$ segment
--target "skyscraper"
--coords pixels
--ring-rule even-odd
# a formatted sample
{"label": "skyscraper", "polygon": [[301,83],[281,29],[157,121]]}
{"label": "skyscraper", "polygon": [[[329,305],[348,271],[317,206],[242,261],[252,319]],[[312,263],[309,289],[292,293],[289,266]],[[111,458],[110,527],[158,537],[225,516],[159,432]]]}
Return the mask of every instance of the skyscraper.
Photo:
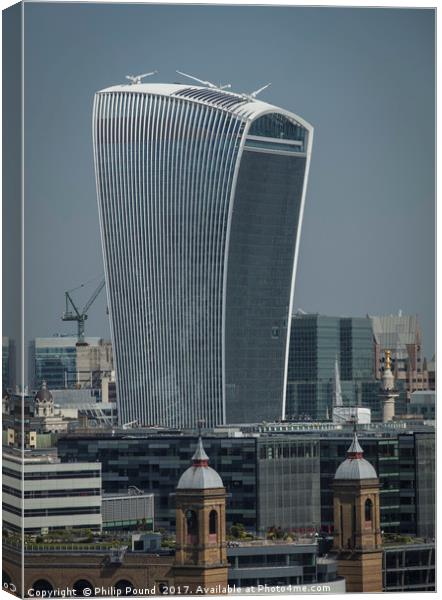
{"label": "skyscraper", "polygon": [[93,120],[95,161],[98,200],[121,422],[137,420],[144,424],[193,426],[198,419],[205,419],[207,425],[278,418],[284,414],[288,351],[288,333],[300,232],[313,132],[312,127],[298,116],[245,95],[201,87],[173,84],[134,84],[111,87],[96,93]]}
{"label": "skyscraper", "polygon": [[[292,320],[287,391],[287,401],[286,414],[287,418],[300,418],[325,419],[332,415],[332,405],[355,406],[370,408],[374,418],[380,418],[379,382],[375,379],[374,368],[375,355],[372,324],[370,318],[355,318],[333,317],[316,314],[294,314]],[[336,374],[337,366],[339,375],[339,402],[336,401]]]}

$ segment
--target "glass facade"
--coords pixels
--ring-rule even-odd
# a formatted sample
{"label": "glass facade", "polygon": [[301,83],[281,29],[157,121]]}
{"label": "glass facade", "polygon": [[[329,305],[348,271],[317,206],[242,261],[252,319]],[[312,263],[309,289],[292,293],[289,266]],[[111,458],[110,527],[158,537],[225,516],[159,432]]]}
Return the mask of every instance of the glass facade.
{"label": "glass facade", "polygon": [[284,367],[286,360],[288,309],[290,303],[294,254],[298,225],[306,160],[305,156],[270,155],[265,152],[245,151],[242,159],[236,192],[234,210],[235,217],[232,221],[229,251],[229,266],[227,276],[226,325],[226,405],[228,422],[239,423],[280,418],[284,393]]}
{"label": "glass facade", "polygon": [[417,535],[427,538],[435,538],[436,498],[436,467],[435,463],[436,457],[435,436],[430,434],[415,434],[416,456],[416,476],[417,480],[416,484],[417,494],[416,502],[417,522]]}
{"label": "glass facade", "polygon": [[[434,446],[435,440],[434,433],[415,432],[417,433],[388,434],[381,438],[365,436],[360,431],[359,436],[364,452],[364,456],[375,468],[380,481],[380,510],[382,530],[386,533],[399,533],[433,538],[435,529],[435,514],[434,510],[435,494]],[[324,531],[333,531],[333,501],[332,482],[337,468],[342,461],[351,440],[351,436],[339,437],[324,434],[320,439],[321,515],[322,527]]]}
{"label": "glass facade", "polygon": [[[318,440],[294,439],[212,437],[206,436],[204,440],[204,447],[210,458],[210,464],[220,475],[227,492],[226,518],[228,527],[240,522],[250,532],[264,532],[273,526],[300,531],[306,531],[319,525],[319,455]],[[58,443],[58,452],[63,461],[83,461],[83,457],[101,462],[103,491],[107,494],[124,494],[132,484],[146,493],[155,493],[155,526],[173,530],[175,525],[174,491],[180,476],[189,465],[195,449],[196,438],[189,436],[105,436],[95,439],[77,434],[60,436]]]}
{"label": "glass facade", "polygon": [[[34,389],[40,388],[43,381],[46,381],[48,388],[54,390],[58,389],[73,388],[81,381],[82,374],[79,371],[77,348],[77,337],[54,336],[47,338],[36,338],[30,342],[29,349],[29,379],[31,388]],[[97,346],[102,339],[88,336],[85,341],[91,346]]]}
{"label": "glass facade", "polygon": [[[220,474],[228,495],[226,510],[227,524],[241,523],[250,531],[262,534],[274,526],[300,533],[317,528],[330,533],[333,529],[333,496],[332,483],[337,469],[344,459],[353,434],[349,430],[341,435],[329,432],[273,434],[236,438],[209,436],[204,437],[204,446],[210,458],[210,465]],[[95,437],[73,433],[60,435],[58,443],[58,452],[63,461],[98,461],[102,463],[103,493],[114,494],[125,493],[131,484],[148,493],[155,493],[155,520],[159,527],[171,528],[175,527],[174,500],[175,486],[182,472],[190,465],[197,438],[186,435],[138,435],[104,434]],[[434,463],[429,460],[424,464],[426,453],[434,457],[434,432],[365,434],[360,430],[359,435],[365,458],[373,465],[380,479],[380,505],[382,529],[387,533],[403,533],[413,535],[430,535],[434,528]],[[422,457],[418,474],[414,455]]]}
{"label": "glass facade", "polygon": [[2,390],[12,389],[15,385],[15,344],[13,340],[8,337],[2,337]]}
{"label": "glass facade", "polygon": [[381,409],[379,395],[379,383],[375,378],[375,358],[372,326],[370,318],[342,318],[309,314],[309,315],[293,315],[291,328],[287,392],[286,418],[291,419],[307,418],[314,419],[324,419],[332,416],[335,369],[335,363],[338,359],[343,402],[344,406],[362,406],[372,409],[372,417],[377,418],[381,416]]}
{"label": "glass facade", "polygon": [[226,422],[281,417],[284,398],[288,316],[291,303],[292,277],[306,166],[307,129],[292,118],[277,114],[261,117],[254,105],[238,95],[197,88],[141,85],[106,90],[96,95],[94,111],[94,141],[98,199],[118,390],[120,422],[139,421],[141,425],[192,426],[201,418],[209,426]]}
{"label": "glass facade", "polygon": [[383,592],[418,592],[435,591],[436,587],[435,578],[435,548],[434,543],[414,543],[412,544],[395,545],[391,547],[385,546],[383,553]]}
{"label": "glass facade", "polygon": [[29,358],[30,377],[31,385],[34,389],[40,388],[43,381],[46,381],[49,389],[62,389],[68,387],[74,387],[76,380],[76,338],[61,338],[37,338],[30,343]]}
{"label": "glass facade", "polygon": [[258,508],[259,520],[258,528],[261,535],[265,535],[268,530],[276,524],[284,530],[297,533],[304,533],[308,531],[319,530],[321,521],[320,500],[320,478],[319,439],[296,438],[287,436],[278,438],[260,439],[258,443],[258,464],[259,486]]}
{"label": "glass facade", "polygon": [[[188,468],[195,450],[196,438],[189,436],[109,436],[92,439],[86,436],[74,435],[61,436],[58,442],[58,452],[63,461],[82,461],[81,456],[89,456],[92,461],[99,461],[102,465],[102,484],[104,494],[126,494],[129,486],[133,485],[147,493],[154,493],[155,526],[173,530],[175,526],[175,511],[174,498],[175,488],[181,474]],[[228,527],[237,522],[243,524],[248,530],[255,531],[257,519],[257,477],[256,440],[252,438],[246,439],[212,438],[204,437],[204,448],[210,458],[210,466],[219,473],[228,494],[226,518]]]}
{"label": "glass facade", "polygon": [[[370,462],[376,470],[380,481],[380,504],[381,526],[385,532],[399,532],[400,524],[399,454],[397,437],[383,440],[374,439],[369,437],[365,438],[360,431],[359,438],[364,451],[364,458]],[[344,459],[352,438],[350,432],[348,436],[336,438],[331,436],[324,436],[320,442],[321,504],[321,515],[322,529],[327,532],[333,531],[333,492],[332,487],[334,476],[338,467]]]}

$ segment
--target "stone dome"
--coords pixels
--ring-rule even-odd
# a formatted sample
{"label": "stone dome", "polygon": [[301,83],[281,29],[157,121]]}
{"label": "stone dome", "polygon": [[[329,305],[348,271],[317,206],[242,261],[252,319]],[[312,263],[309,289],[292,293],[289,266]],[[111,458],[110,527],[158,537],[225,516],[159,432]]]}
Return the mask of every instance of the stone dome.
{"label": "stone dome", "polygon": [[47,385],[46,381],[43,381],[40,389],[37,393],[35,397],[35,402],[38,403],[42,403],[46,402],[49,403],[53,401],[53,399],[52,395],[47,386]]}
{"label": "stone dome", "polygon": [[355,431],[352,443],[351,444],[347,451],[347,457],[339,466],[335,474],[334,480],[354,480],[377,479],[377,475],[376,471],[370,462],[363,458],[363,450],[359,443],[356,432]]}
{"label": "stone dome", "polygon": [[181,476],[178,482],[176,489],[185,490],[198,490],[218,488],[224,488],[223,483],[221,478],[215,470],[208,466],[209,457],[207,455],[205,451],[200,436],[196,450],[192,458],[193,463]]}

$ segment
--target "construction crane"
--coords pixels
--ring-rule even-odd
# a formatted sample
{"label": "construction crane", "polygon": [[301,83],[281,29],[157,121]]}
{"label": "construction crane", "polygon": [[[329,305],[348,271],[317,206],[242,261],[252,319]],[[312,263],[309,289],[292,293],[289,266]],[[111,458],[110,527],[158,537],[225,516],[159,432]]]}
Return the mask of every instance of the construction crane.
{"label": "construction crane", "polygon": [[[88,317],[87,313],[93,303],[99,295],[105,284],[105,280],[103,277],[99,284],[85,305],[82,311],[79,310],[75,304],[70,294],[72,292],[85,286],[87,283],[81,285],[65,292],[65,296],[66,306],[65,311],[62,316],[62,321],[77,321],[77,346],[86,346],[85,337],[85,322]],[[72,307],[73,311],[69,308]]]}

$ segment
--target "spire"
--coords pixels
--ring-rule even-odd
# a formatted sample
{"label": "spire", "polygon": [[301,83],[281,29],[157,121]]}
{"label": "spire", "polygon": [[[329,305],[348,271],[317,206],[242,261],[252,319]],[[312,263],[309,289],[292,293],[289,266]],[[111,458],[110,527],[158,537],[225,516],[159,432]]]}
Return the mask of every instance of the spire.
{"label": "spire", "polygon": [[354,430],[353,439],[351,444],[347,451],[347,458],[352,459],[359,459],[363,457],[363,450],[360,444],[357,436],[356,425],[356,419],[354,422]]}
{"label": "spire", "polygon": [[201,436],[199,436],[198,443],[194,454],[192,458],[194,468],[195,467],[207,467],[208,465],[209,458],[204,449]]}
{"label": "spire", "polygon": [[333,399],[333,403],[334,407],[340,407],[343,405],[342,396],[339,367],[337,355],[335,359],[334,380]]}

